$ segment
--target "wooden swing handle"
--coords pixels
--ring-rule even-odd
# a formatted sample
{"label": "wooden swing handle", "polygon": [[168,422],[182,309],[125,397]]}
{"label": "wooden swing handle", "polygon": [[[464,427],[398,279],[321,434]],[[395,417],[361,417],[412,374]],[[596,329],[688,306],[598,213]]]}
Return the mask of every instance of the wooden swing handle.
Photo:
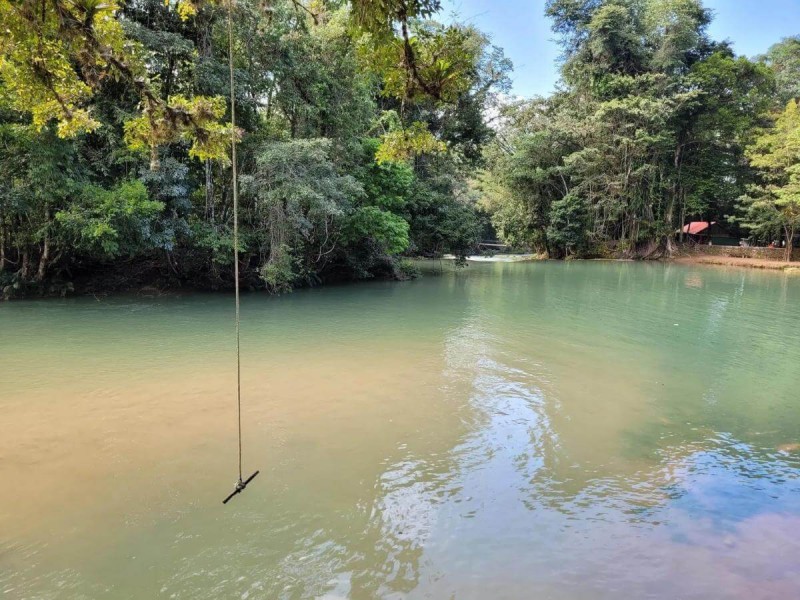
{"label": "wooden swing handle", "polygon": [[232,498],[243,491],[246,487],[259,473],[259,471],[256,471],[244,481],[239,480],[239,482],[237,482],[235,490],[228,496],[223,500],[223,504],[227,504]]}

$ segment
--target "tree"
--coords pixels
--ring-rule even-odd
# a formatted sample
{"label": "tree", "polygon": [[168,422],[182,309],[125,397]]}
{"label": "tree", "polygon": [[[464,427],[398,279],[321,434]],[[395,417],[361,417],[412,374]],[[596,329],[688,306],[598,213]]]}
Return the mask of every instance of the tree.
{"label": "tree", "polygon": [[586,233],[587,211],[584,201],[575,194],[568,194],[561,199],[554,202],[550,208],[549,223],[547,233],[549,244],[561,257],[567,257],[582,253],[587,239]]}
{"label": "tree", "polygon": [[761,183],[750,187],[749,194],[741,198],[746,211],[745,224],[756,235],[762,237],[775,232],[779,228],[783,230],[786,246],[786,260],[791,261],[794,236],[800,225],[800,108],[797,101],[791,100],[783,111],[776,118],[773,127],[763,132],[748,149],[747,155],[752,165],[758,170],[761,177]]}
{"label": "tree", "polygon": [[331,145],[326,139],[267,142],[257,155],[257,169],[253,178],[256,209],[269,236],[260,243],[260,273],[269,287],[277,291],[288,291],[298,279],[308,279],[336,248],[340,241],[335,221],[342,218],[357,197],[363,194],[363,189],[352,176],[339,174],[330,157]]}
{"label": "tree", "polygon": [[[465,180],[493,136],[487,112],[508,84],[509,63],[482,32],[461,24],[442,25],[430,19],[440,7],[438,1],[342,2],[236,0],[232,25],[234,80],[239,142],[241,274],[247,287],[277,291],[325,281],[392,275],[403,253],[468,252],[477,237],[475,200]],[[0,17],[11,32],[0,41],[0,286],[13,294],[55,293],[62,289],[150,284],[224,288],[232,285],[232,207],[230,166],[226,163],[230,85],[228,69],[227,3],[220,0],[132,0],[99,4],[93,0],[0,0]]]}
{"label": "tree", "polygon": [[800,36],[793,36],[784,39],[770,47],[766,54],[759,58],[774,72],[777,85],[777,101],[782,105],[793,99],[800,100]]}
{"label": "tree", "polygon": [[751,142],[758,127],[766,124],[764,114],[771,107],[774,89],[773,77],[769,69],[744,57],[735,58],[729,50],[721,49],[693,65],[686,79],[688,86],[699,91],[696,101],[690,103],[676,116],[680,121],[682,145],[680,151],[680,170],[677,182],[681,224],[691,220],[725,221],[735,211],[735,199],[744,193],[746,186],[754,180],[752,170],[744,159],[745,146]]}
{"label": "tree", "polygon": [[364,195],[356,200],[352,210],[346,217],[343,226],[343,241],[352,247],[358,245],[368,238],[383,255],[397,255],[405,251],[409,245],[409,224],[403,216],[407,206],[415,178],[412,168],[404,162],[376,161],[375,156],[379,149],[381,143],[375,139],[369,139],[364,142],[365,163],[357,173],[356,177],[364,188]]}
{"label": "tree", "polygon": [[[153,151],[153,167],[158,165],[157,146],[181,140],[191,142],[190,154],[198,158],[225,158],[226,140],[230,139],[230,129],[219,121],[224,112],[224,99],[200,96],[191,98],[178,94],[162,96],[147,69],[147,55],[142,46],[127,38],[118,17],[120,8],[115,1],[79,0],[75,1],[3,0],[0,4],[0,19],[4,23],[5,33],[0,42],[0,72],[12,109],[31,114],[33,126],[39,130],[54,120],[60,137],[70,138],[82,133],[95,131],[101,124],[86,105],[96,91],[106,80],[124,80],[137,94],[143,105],[142,113],[126,123],[126,138],[134,148]],[[181,14],[185,19],[194,11],[184,8]]]}
{"label": "tree", "polygon": [[491,155],[492,178],[507,188],[490,203],[494,225],[506,240],[564,256],[567,252],[564,242],[575,234],[560,227],[572,228],[575,220],[562,217],[582,205],[586,212],[586,235],[583,247],[587,253],[603,253],[605,247],[614,246],[624,255],[635,257],[657,257],[673,251],[675,233],[688,217],[722,220],[734,210],[734,200],[753,179],[752,169],[744,162],[744,150],[771,103],[774,87],[770,68],[734,56],[727,44],[712,41],[706,32],[712,16],[699,0],[549,0],[546,9],[563,46],[561,89],[548,98],[528,103],[522,110],[512,105],[505,114],[506,120]]}

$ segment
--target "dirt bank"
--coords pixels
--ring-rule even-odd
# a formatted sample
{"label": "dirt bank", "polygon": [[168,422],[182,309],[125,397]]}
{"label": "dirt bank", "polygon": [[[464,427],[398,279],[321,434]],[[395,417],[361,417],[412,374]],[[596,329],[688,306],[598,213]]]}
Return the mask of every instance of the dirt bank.
{"label": "dirt bank", "polygon": [[673,263],[697,265],[699,264],[712,265],[731,267],[739,267],[782,271],[800,273],[800,262],[789,262],[759,258],[731,257],[732,256],[687,254],[673,258]]}

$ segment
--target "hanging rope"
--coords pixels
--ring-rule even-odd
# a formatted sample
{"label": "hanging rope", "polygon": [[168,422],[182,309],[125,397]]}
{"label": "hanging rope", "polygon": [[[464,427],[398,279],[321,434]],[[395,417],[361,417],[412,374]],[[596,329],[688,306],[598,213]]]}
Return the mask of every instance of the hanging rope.
{"label": "hanging rope", "polygon": [[241,371],[240,348],[240,301],[239,278],[238,233],[238,185],[237,162],[237,150],[235,104],[233,44],[232,17],[232,0],[227,1],[228,11],[227,19],[229,50],[228,54],[229,62],[230,92],[232,166],[233,222],[234,267],[235,285],[235,320],[237,371],[237,402],[238,424],[238,457],[239,481],[242,481],[242,444],[241,421]]}
{"label": "hanging rope", "polygon": [[240,320],[240,302],[238,232],[238,184],[237,161],[237,139],[235,109],[234,69],[233,14],[233,0],[228,0],[227,5],[228,50],[230,85],[231,137],[231,143],[233,214],[234,275],[235,279],[235,319],[237,386],[238,447],[238,479],[234,491],[223,501],[224,505],[234,496],[244,490],[247,484],[258,475],[259,470],[252,474],[248,479],[243,481],[242,456],[242,425],[241,392]]}

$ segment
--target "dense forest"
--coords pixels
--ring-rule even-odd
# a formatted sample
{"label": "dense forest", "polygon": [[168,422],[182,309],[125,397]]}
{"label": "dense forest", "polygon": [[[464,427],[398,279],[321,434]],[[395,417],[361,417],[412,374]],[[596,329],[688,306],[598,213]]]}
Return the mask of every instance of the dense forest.
{"label": "dense forest", "polygon": [[404,255],[466,254],[486,224],[475,209],[477,195],[467,184],[493,134],[486,117],[509,87],[511,64],[483,33],[463,24],[442,24],[432,19],[440,8],[438,1],[328,2],[293,0],[177,3],[160,0],[129,0],[117,3],[92,0],[0,0],[0,17],[11,34],[0,41],[0,286],[6,296],[175,285],[227,289],[233,284],[230,94],[229,53],[232,49],[240,200],[240,251],[243,283],[250,288],[283,291],[300,285],[383,276],[402,276],[413,267],[398,258]]}
{"label": "dense forest", "polygon": [[[658,258],[683,241],[679,226],[690,220],[719,220],[758,243],[782,237],[791,244],[800,223],[800,37],[778,41],[763,57],[736,57],[728,42],[711,40],[706,32],[712,16],[699,0],[548,0],[546,11],[563,48],[559,89],[548,98],[518,99],[510,95],[511,63],[486,35],[468,24],[442,22],[440,0],[167,0],[0,0],[0,18],[6,31],[0,42],[0,292],[6,297],[133,288],[145,285],[227,289],[233,284],[231,139],[237,138],[240,203],[240,266],[246,287],[278,292],[325,282],[411,275],[407,256],[467,255],[481,238],[493,237],[552,258],[606,255]],[[231,127],[231,91],[236,105],[236,127]]]}
{"label": "dense forest", "polygon": [[800,218],[800,36],[779,41],[763,56],[752,59],[735,55],[728,42],[711,40],[706,32],[713,15],[699,0],[548,0],[546,11],[563,47],[560,88],[550,97],[514,102],[504,108],[498,136],[485,152],[488,167],[478,180],[484,203],[500,236],[517,246],[529,246],[552,257],[591,255],[658,257],[670,253],[682,240],[681,225],[693,220],[717,221],[757,243],[784,238],[789,252]]}

